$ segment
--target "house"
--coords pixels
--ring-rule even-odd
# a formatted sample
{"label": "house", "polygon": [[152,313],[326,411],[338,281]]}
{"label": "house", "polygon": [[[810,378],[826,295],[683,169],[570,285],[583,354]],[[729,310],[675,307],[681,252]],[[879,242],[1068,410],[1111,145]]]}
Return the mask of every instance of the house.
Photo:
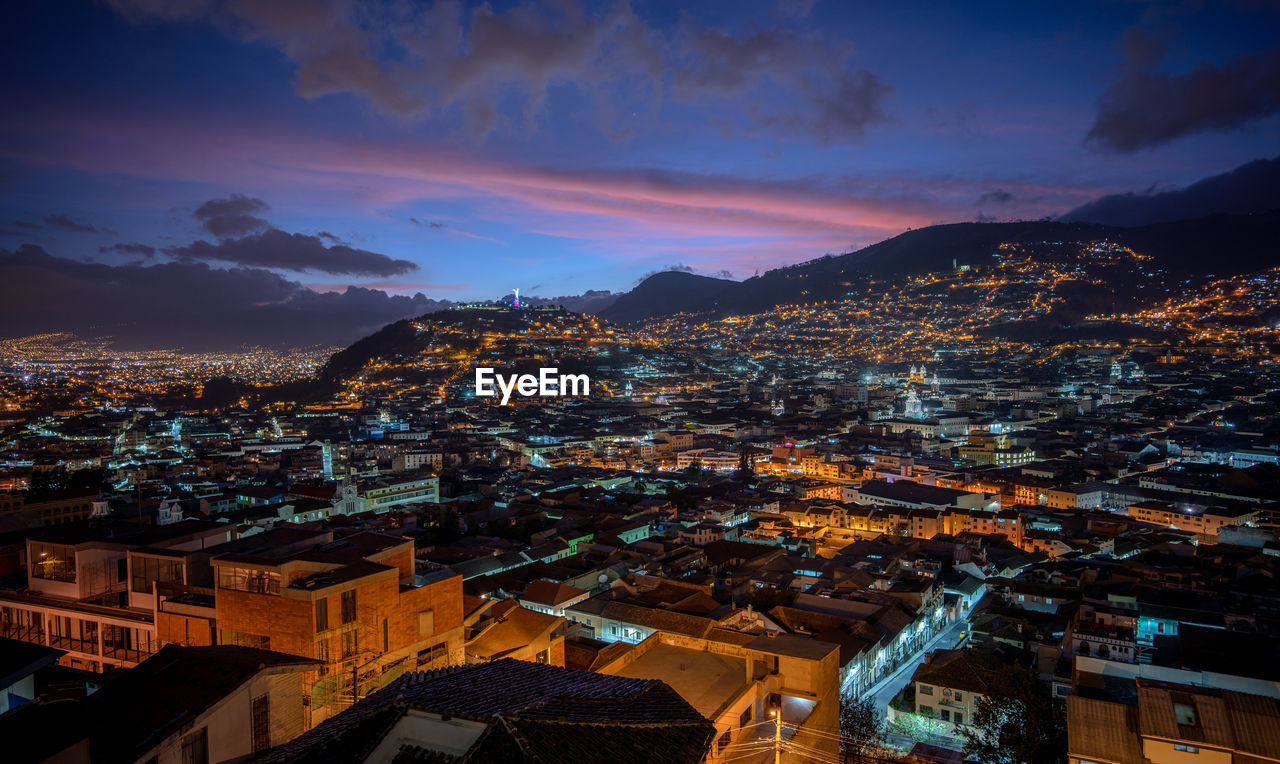
{"label": "house", "polygon": [[[659,631],[597,669],[604,674],[663,681],[715,724],[715,741],[705,760],[710,764],[742,760],[743,752],[772,735],[770,720],[775,714],[782,724],[781,736],[790,742],[806,746],[834,758],[836,744],[820,733],[838,726],[839,702],[840,647],[817,639],[769,631],[760,636],[731,632],[704,639]],[[655,754],[653,761],[664,760]]]}
{"label": "house", "polygon": [[504,658],[509,658],[563,666],[565,661],[564,640],[560,627],[565,623],[564,618],[523,608],[514,600],[493,601],[489,599],[486,612],[474,622],[475,633],[467,640],[465,649],[467,663],[474,663]]}
{"label": "house", "polygon": [[521,605],[530,610],[557,616],[565,616],[565,609],[585,600],[589,597],[589,592],[583,589],[543,579],[539,579],[530,583],[518,598]]}
{"label": "house", "polygon": [[959,725],[972,724],[978,699],[988,692],[989,684],[993,676],[1010,665],[1011,661],[1005,655],[981,652],[974,649],[937,650],[926,657],[926,661],[917,668],[912,677],[915,693],[915,713]]}
{"label": "house", "polygon": [[703,760],[713,737],[714,726],[662,681],[607,675],[509,659],[407,674],[307,733],[255,760],[261,764],[329,764],[335,762],[441,761],[502,762],[566,761],[623,764],[657,761],[692,764]]}
{"label": "house", "polygon": [[238,760],[291,739],[304,732],[303,676],[317,661],[276,652],[236,646],[186,647],[171,645],[116,678],[108,679],[99,690],[80,702],[38,700],[24,705],[0,719],[0,739],[6,740],[5,761],[109,764],[135,762],[162,764],[212,763]]}
{"label": "house", "polygon": [[1068,761],[1072,764],[1145,764],[1149,762],[1237,762],[1272,761],[1280,759],[1280,707],[1275,698],[1222,689],[1139,679],[1136,683],[1136,697],[1131,695],[1126,702],[1072,694],[1067,700],[1068,728]]}

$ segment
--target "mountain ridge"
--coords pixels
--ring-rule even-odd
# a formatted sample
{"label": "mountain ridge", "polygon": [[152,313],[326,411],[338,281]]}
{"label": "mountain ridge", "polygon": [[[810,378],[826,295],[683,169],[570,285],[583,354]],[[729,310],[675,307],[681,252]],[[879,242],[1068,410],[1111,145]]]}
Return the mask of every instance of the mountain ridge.
{"label": "mountain ridge", "polygon": [[[1198,275],[1228,275],[1255,270],[1280,262],[1280,215],[1279,211],[1256,215],[1221,215],[1128,228],[1080,222],[1044,221],[997,223],[953,223],[912,230],[862,249],[780,268],[739,282],[708,284],[704,281],[683,280],[684,291],[660,301],[627,298],[634,293],[646,297],[660,290],[672,274],[655,274],[618,299],[630,310],[602,316],[620,323],[637,323],[673,313],[706,313],[716,316],[759,313],[784,304],[805,304],[838,298],[851,279],[906,275],[940,271],[957,266],[982,265],[1001,244],[1040,241],[1084,242],[1104,239],[1154,257],[1158,265],[1172,271]],[[665,282],[653,282],[661,275]]]}

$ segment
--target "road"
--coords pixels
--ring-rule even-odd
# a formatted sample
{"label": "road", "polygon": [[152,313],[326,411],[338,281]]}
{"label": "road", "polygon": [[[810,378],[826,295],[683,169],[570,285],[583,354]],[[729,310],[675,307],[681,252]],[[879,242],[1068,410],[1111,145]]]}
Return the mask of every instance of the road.
{"label": "road", "polygon": [[969,624],[967,620],[962,619],[951,624],[937,635],[920,651],[915,654],[891,675],[882,681],[873,689],[872,702],[881,718],[885,717],[889,702],[908,684],[916,668],[924,662],[925,655],[929,652],[940,649],[953,649],[960,643],[963,633],[967,631]]}

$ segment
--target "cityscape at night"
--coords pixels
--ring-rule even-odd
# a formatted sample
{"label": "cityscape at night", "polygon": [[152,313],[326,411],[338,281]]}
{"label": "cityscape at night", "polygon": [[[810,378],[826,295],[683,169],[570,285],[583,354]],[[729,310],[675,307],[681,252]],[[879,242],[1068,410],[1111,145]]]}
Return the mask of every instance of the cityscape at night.
{"label": "cityscape at night", "polygon": [[1280,761],[1280,4],[1226,0],[1087,0],[1076,5],[622,0],[15,0],[0,7],[4,118],[0,124],[0,761],[4,764],[663,763],[762,764],[1235,764]]}

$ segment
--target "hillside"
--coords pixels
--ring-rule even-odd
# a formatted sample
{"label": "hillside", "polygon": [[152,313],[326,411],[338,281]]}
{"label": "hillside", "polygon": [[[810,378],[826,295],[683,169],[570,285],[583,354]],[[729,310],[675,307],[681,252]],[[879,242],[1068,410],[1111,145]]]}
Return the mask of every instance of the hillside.
{"label": "hillside", "polygon": [[677,271],[665,271],[650,276],[630,291],[618,297],[612,305],[597,314],[615,323],[634,323],[656,315],[667,315],[685,310],[690,306],[714,305],[716,296],[727,290],[737,286],[736,282]]}
{"label": "hillside", "polygon": [[1280,212],[1256,215],[1224,215],[1130,228],[1049,221],[1002,223],[968,223],[940,225],[910,231],[858,251],[781,268],[741,282],[709,285],[717,280],[676,273],[658,274],[620,298],[607,316],[620,323],[632,323],[679,312],[704,312],[716,315],[756,314],[780,305],[812,303],[842,297],[855,280],[950,270],[955,265],[982,266],[1004,244],[1082,243],[1104,239],[1152,257],[1156,266],[1189,277],[1236,274],[1266,268],[1280,261]]}

